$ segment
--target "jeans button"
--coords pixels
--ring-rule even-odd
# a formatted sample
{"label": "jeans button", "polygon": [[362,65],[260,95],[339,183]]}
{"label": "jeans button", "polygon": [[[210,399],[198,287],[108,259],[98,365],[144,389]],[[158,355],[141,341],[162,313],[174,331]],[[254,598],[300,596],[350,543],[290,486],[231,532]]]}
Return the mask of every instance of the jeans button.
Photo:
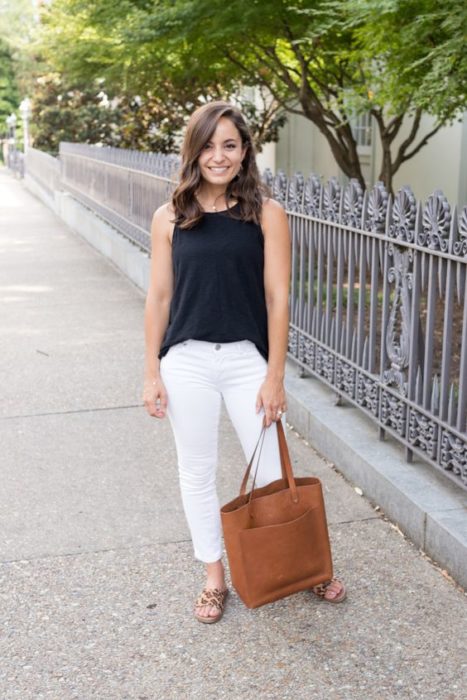
{"label": "jeans button", "polygon": [[220,344],[216,344],[215,347],[216,351],[217,350],[221,349],[221,345]]}

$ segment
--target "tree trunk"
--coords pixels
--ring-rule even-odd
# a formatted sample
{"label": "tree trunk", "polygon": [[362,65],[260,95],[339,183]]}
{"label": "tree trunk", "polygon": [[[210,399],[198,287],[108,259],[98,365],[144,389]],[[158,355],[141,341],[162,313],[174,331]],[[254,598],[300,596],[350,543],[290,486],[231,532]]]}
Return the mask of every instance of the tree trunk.
{"label": "tree trunk", "polygon": [[393,169],[391,149],[391,143],[389,138],[380,133],[380,139],[382,147],[382,161],[381,168],[378,179],[383,182],[389,194],[394,196],[393,187]]}
{"label": "tree trunk", "polygon": [[329,122],[325,121],[326,113],[322,107],[312,103],[306,98],[302,98],[301,103],[303,110],[303,115],[315,124],[326,139],[330,147],[332,153],[337,163],[344,174],[351,178],[357,179],[364,191],[367,187],[362,173],[357,144],[352,132],[349,124],[339,125],[334,128],[329,126]]}

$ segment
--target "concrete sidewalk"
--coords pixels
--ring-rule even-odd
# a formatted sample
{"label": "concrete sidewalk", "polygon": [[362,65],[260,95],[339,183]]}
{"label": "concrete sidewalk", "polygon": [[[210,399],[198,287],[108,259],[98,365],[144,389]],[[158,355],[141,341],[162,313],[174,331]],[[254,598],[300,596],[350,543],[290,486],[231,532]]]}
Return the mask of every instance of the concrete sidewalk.
{"label": "concrete sidewalk", "polygon": [[[2,487],[0,491],[0,696],[2,700],[48,698],[56,700],[156,700],[281,698],[355,700],[425,699],[454,700],[465,698],[466,605],[464,595],[297,434],[287,431],[296,473],[318,475],[323,481],[336,569],[349,585],[348,601],[334,607],[305,592],[251,612],[232,594],[221,624],[203,627],[191,617],[193,602],[203,583],[201,564],[194,562],[179,498],[174,445],[169,423],[148,418],[141,404],[144,295],[7,173],[0,170],[0,286],[1,297],[0,426]],[[221,501],[231,498],[239,487],[243,457],[236,437],[224,413],[221,425],[219,484]]]}

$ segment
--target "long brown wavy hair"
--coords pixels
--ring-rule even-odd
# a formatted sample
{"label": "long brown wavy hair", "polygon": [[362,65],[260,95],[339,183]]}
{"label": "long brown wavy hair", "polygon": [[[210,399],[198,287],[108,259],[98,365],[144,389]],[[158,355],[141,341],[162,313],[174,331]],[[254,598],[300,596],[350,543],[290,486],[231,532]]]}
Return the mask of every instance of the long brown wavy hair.
{"label": "long brown wavy hair", "polygon": [[175,224],[183,229],[189,229],[196,225],[203,217],[203,211],[195,195],[201,184],[202,178],[198,161],[203,148],[212,137],[221,118],[226,117],[230,119],[240,133],[243,148],[247,148],[240,171],[226,186],[226,205],[234,197],[238,203],[238,217],[229,211],[229,215],[235,218],[260,224],[263,196],[270,197],[269,189],[262,183],[256,162],[255,148],[245,120],[240,110],[234,105],[225,101],[212,101],[195,110],[191,116],[187,125],[181,150],[182,159],[179,182],[172,196],[172,203],[175,213]]}

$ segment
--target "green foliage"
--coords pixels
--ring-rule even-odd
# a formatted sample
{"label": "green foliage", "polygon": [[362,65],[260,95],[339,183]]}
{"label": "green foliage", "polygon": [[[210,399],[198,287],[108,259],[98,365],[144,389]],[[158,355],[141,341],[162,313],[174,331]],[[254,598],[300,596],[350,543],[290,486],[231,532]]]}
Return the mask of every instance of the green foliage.
{"label": "green foliage", "polygon": [[15,77],[13,59],[9,46],[2,40],[0,40],[0,133],[6,135],[6,127],[5,120],[12,112],[16,111],[19,103],[19,95]]}
{"label": "green foliage", "polygon": [[391,106],[392,113],[420,108],[436,117],[441,122],[452,121],[467,104],[467,4],[461,0],[406,0],[347,0],[349,15],[348,25],[354,29],[357,49],[374,71],[372,103]]}
{"label": "green foliage", "polygon": [[[53,154],[58,153],[60,141],[78,142],[108,145],[136,150],[169,153],[177,152],[179,145],[179,135],[187,119],[186,113],[179,105],[163,104],[149,94],[142,97],[137,96],[119,95],[110,98],[102,89],[102,81],[94,81],[89,85],[76,82],[67,84],[59,74],[53,73],[38,77],[32,105],[32,129],[35,147]],[[255,123],[256,109],[247,101],[242,104],[242,109],[249,116],[254,129],[264,128],[264,124]],[[277,134],[281,118],[272,118],[269,122],[267,139]]]}
{"label": "green foliage", "polygon": [[21,97],[32,93],[36,71],[40,68],[38,58],[31,49],[32,45],[32,38],[38,22],[38,15],[31,0],[0,0],[0,36],[9,48],[13,60],[15,79]]}
{"label": "green foliage", "polygon": [[210,99],[232,99],[233,94],[247,114],[258,151],[265,142],[277,140],[279,128],[286,122],[284,109],[261,94],[259,104],[240,96],[245,81],[239,81],[236,69],[221,56],[212,54],[207,60],[199,60],[189,38],[177,35],[178,28],[184,21],[184,9],[181,4],[124,1],[115,6],[107,1],[99,0],[91,5],[81,0],[56,0],[50,8],[43,8],[42,27],[36,46],[52,66],[69,82],[91,83],[98,77],[102,86],[109,95],[119,96],[130,104],[136,95],[162,115],[160,123],[173,122],[172,132],[181,127],[193,109]]}
{"label": "green foliage", "polygon": [[49,74],[38,78],[32,106],[32,119],[35,147],[53,154],[58,153],[60,141],[65,141],[98,144],[162,152],[173,152],[175,148],[175,134],[183,122],[173,114],[169,121],[166,115],[159,112],[158,105],[148,100],[119,97],[110,100],[102,90],[98,80],[89,85],[74,83],[66,84],[59,74]]}
{"label": "green foliage", "polygon": [[112,132],[112,114],[100,106],[99,90],[86,88],[78,84],[66,86],[57,74],[48,74],[38,79],[32,106],[32,119],[34,142],[34,147],[44,150],[54,155],[58,154],[60,141],[78,141],[88,143],[100,142],[108,145]]}
{"label": "green foliage", "polygon": [[[419,151],[442,124],[454,119],[466,105],[467,59],[465,49],[467,4],[460,0],[363,0],[234,0],[123,0],[117,3],[110,0],[56,0],[50,5],[42,5],[40,33],[32,51],[39,55],[69,84],[92,85],[97,78],[107,95],[126,99],[129,106],[136,95],[162,116],[158,123],[172,120],[177,126],[200,102],[242,94],[245,86],[263,87],[264,105],[248,105],[259,145],[275,138],[286,111],[301,114],[313,122],[324,135],[341,170],[364,184],[352,122],[356,114],[370,112],[376,120],[384,156],[380,176],[389,188],[396,170]],[[432,114],[437,122],[431,132],[420,139],[418,134],[423,112]],[[407,117],[411,118],[409,136],[402,142],[395,141]],[[138,129],[126,128],[129,140],[134,143]]]}
{"label": "green foliage", "polygon": [[239,82],[249,85],[266,84],[284,101],[299,102],[304,91],[312,90],[324,108],[338,112],[346,120],[346,110],[365,111],[375,105],[393,114],[419,106],[444,120],[465,106],[467,4],[459,0],[446,0],[442,5],[436,0],[267,0],[238,0],[230,4],[222,0],[161,0],[150,2],[126,0],[116,3],[106,0],[56,0],[49,8],[44,10],[42,44],[48,51],[48,57],[62,72],[88,79],[98,76],[106,79],[106,85],[134,92],[180,90],[208,98],[230,90]]}

